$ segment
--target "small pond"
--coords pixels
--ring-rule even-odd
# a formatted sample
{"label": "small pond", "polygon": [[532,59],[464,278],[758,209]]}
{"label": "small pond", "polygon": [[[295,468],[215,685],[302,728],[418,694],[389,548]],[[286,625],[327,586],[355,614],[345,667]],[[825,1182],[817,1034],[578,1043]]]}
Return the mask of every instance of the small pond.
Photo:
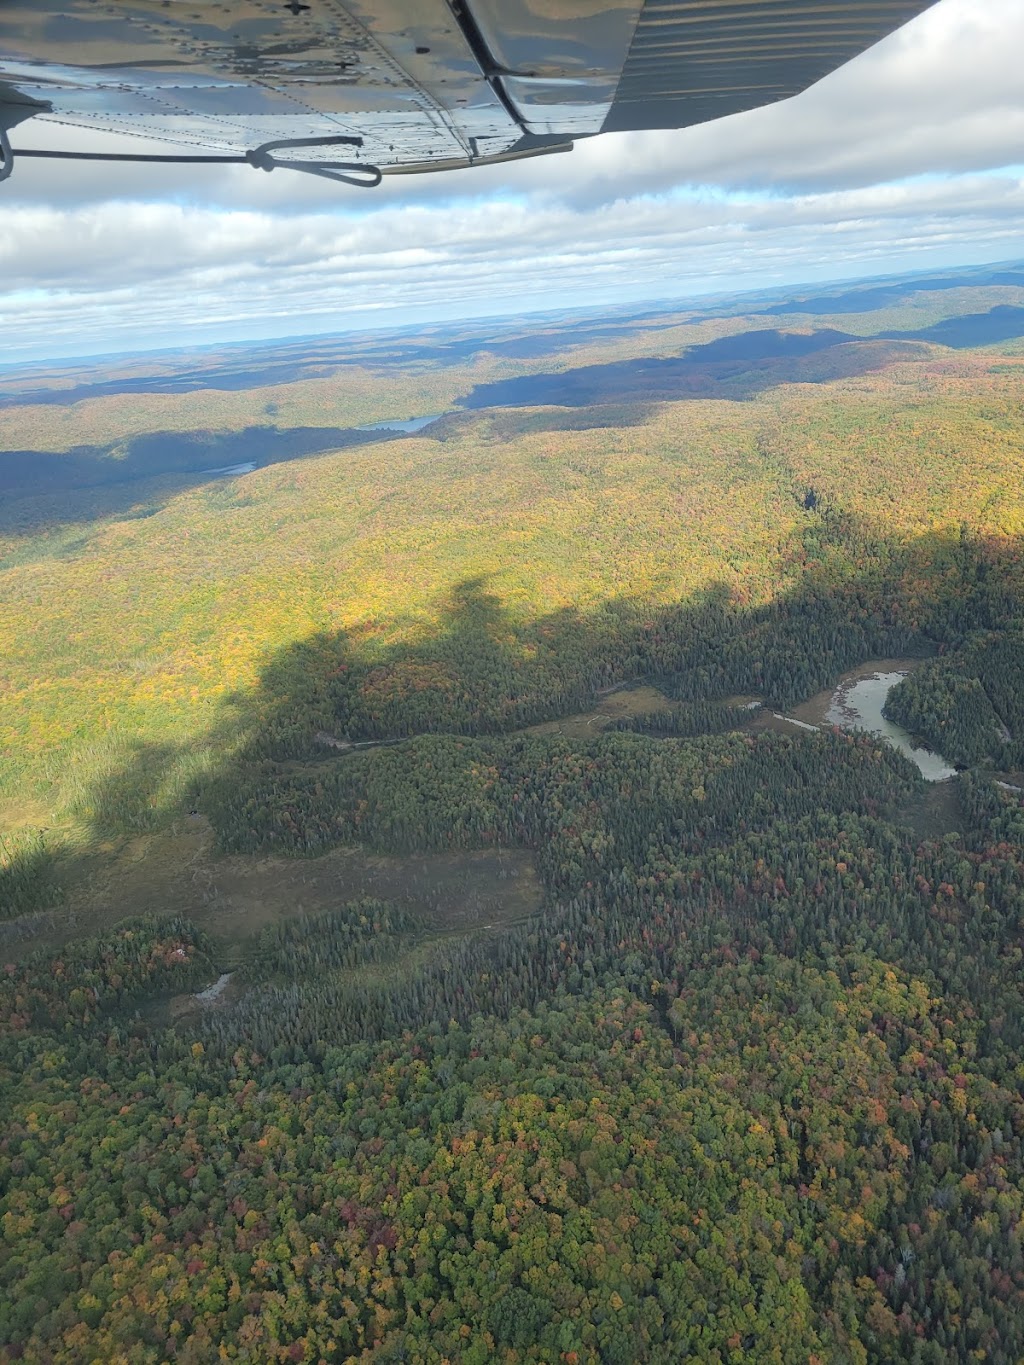
{"label": "small pond", "polygon": [[[923,661],[918,658],[872,660],[842,676],[834,689],[828,689],[796,707],[789,714],[773,713],[773,720],[784,725],[813,730],[834,726],[847,730],[860,730],[877,736],[912,760],[927,781],[941,782],[954,776],[957,770],[945,758],[923,746],[916,745],[908,732],[885,717],[882,712],[890,691]],[[770,728],[780,727],[768,721]]]}

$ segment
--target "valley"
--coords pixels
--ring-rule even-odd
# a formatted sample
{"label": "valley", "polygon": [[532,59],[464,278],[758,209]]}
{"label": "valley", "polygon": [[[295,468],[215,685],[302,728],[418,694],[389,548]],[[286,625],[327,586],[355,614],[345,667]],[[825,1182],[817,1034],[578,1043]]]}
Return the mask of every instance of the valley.
{"label": "valley", "polygon": [[9,1118],[0,1142],[0,1360],[389,1361],[594,1365],[680,1361],[1017,1362],[1024,1348],[1024,1127],[1020,956],[1024,889],[1024,274],[1014,265],[712,301],[10,369],[0,382],[0,1099]]}

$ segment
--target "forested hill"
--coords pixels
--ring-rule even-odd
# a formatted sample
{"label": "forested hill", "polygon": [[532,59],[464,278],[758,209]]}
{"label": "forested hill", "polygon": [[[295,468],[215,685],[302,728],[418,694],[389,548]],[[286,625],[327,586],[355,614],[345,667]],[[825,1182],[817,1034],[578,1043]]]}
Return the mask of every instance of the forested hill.
{"label": "forested hill", "polygon": [[[593,318],[572,351],[556,324],[496,336],[486,356],[464,337],[377,340],[346,361],[349,396],[323,371],[346,360],[340,343],[213,360],[205,389],[200,356],[90,376],[91,396],[11,404],[0,417],[18,459],[0,525],[4,767],[0,782],[0,1362],[208,1365],[207,1361],[599,1365],[776,1362],[786,1365],[1017,1365],[1024,1357],[1024,710],[1024,379],[1013,338],[978,349],[974,316],[1017,307],[1024,288],[1009,277],[891,282],[678,317]],[[881,737],[783,718],[870,660],[900,664],[886,712],[958,768],[934,785]],[[320,454],[275,446],[272,435],[435,413],[474,393],[506,401],[565,372],[564,403],[461,409],[408,436],[366,434]],[[237,454],[258,427],[257,470],[195,476],[169,435],[226,432]],[[851,341],[762,354],[764,336],[800,333],[800,310]],[[47,477],[30,488],[33,453]]]}

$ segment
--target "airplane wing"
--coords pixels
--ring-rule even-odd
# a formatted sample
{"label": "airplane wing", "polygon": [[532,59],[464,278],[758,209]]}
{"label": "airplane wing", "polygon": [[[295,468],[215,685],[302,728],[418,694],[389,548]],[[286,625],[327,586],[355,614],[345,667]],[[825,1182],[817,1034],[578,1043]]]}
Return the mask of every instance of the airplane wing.
{"label": "airplane wing", "polygon": [[341,145],[349,170],[394,173],[450,169],[569,149],[574,139],[609,131],[685,127],[794,96],[928,7],[930,0],[440,0],[0,0],[0,179],[12,169],[9,131],[27,118],[166,142],[168,158],[228,157],[311,168]]}

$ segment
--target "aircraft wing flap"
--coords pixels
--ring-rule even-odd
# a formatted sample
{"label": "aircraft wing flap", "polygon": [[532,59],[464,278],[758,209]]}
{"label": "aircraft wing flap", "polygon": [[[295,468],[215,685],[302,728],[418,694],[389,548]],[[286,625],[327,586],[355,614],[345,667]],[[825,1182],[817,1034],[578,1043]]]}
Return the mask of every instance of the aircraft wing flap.
{"label": "aircraft wing flap", "polygon": [[798,94],[928,8],[932,0],[746,0],[647,0],[643,7],[603,131],[683,127],[754,108]]}

